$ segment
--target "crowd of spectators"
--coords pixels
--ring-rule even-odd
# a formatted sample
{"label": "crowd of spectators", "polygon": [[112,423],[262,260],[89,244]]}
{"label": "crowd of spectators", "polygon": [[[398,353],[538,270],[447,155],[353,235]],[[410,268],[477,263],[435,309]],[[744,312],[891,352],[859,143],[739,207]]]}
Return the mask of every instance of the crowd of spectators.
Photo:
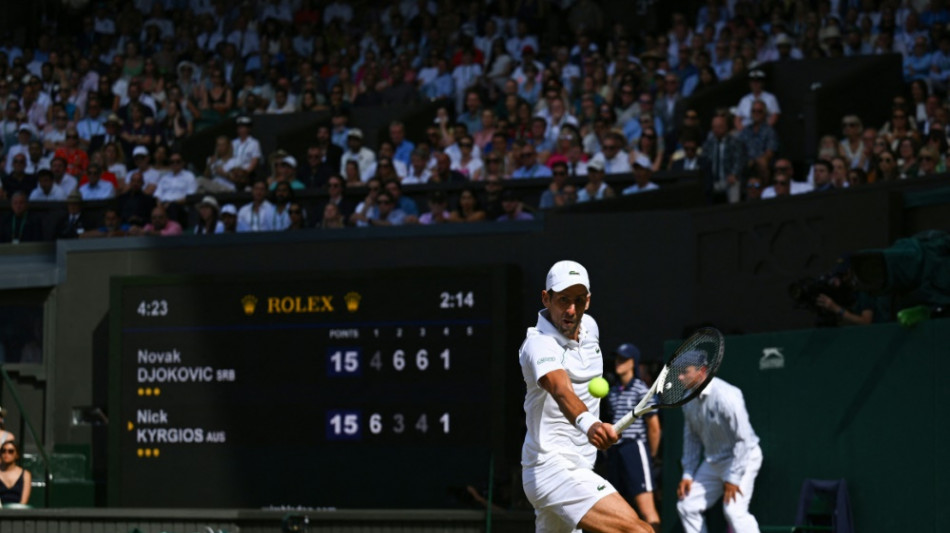
{"label": "crowd of spectators", "polygon": [[[950,73],[950,10],[942,0],[697,1],[671,7],[657,1],[631,4],[629,17],[614,21],[595,0],[498,0],[493,2],[260,0],[235,3],[219,0],[100,1],[59,18],[58,26],[17,41],[10,32],[0,37],[0,140],[3,144],[2,195],[12,208],[0,225],[0,241],[12,242],[81,236],[206,233],[531,219],[542,209],[655,190],[654,172],[672,170],[702,172],[710,202],[742,202],[944,172],[950,127],[946,90]],[[761,66],[767,62],[886,53],[901,53],[906,94],[894,95],[892,114],[885,124],[866,124],[855,114],[842,117],[841,134],[822,137],[816,161],[788,161],[781,147],[800,140],[778,138],[775,125],[786,119]],[[279,148],[266,155],[254,135],[255,118],[265,114],[323,111],[330,117],[301,154]],[[440,105],[423,137],[409,138],[404,123],[393,121],[376,147],[367,145],[362,125],[351,122],[354,109],[438,101]],[[748,81],[748,94],[703,124],[688,98],[732,77]],[[217,138],[202,161],[186,161],[181,150],[198,130],[233,119],[238,135]],[[434,191],[421,206],[402,192],[403,185],[461,183],[458,194]],[[544,180],[546,188],[537,205],[524,202],[505,182],[520,179]],[[28,206],[50,200],[66,206],[54,223],[37,221]],[[113,199],[103,219],[85,220],[83,202]],[[219,205],[220,196],[249,192],[250,203]],[[305,205],[296,198],[304,190],[322,191],[318,205]],[[632,185],[615,189],[609,176],[630,175]],[[653,27],[635,28],[637,20],[655,20]]]}

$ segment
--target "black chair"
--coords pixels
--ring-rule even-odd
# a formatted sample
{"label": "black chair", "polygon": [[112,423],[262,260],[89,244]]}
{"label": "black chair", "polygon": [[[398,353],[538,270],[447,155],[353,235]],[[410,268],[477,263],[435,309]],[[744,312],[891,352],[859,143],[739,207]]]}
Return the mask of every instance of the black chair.
{"label": "black chair", "polygon": [[835,533],[853,533],[853,519],[847,485],[845,479],[833,480],[826,480],[806,479],[802,486],[794,526],[763,526],[759,528],[763,532],[804,533],[825,531]]}

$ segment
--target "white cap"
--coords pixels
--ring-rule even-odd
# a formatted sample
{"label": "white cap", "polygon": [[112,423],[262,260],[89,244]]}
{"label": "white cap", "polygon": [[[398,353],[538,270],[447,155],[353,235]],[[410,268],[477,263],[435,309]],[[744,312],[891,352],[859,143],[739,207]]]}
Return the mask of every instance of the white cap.
{"label": "white cap", "polygon": [[356,128],[350,128],[347,133],[347,137],[355,137],[361,139],[363,139],[363,133],[360,129]]}
{"label": "white cap", "polygon": [[297,167],[297,163],[295,158],[292,156],[288,155],[281,160],[282,162],[287,164],[292,167],[295,168]]}
{"label": "white cap", "polygon": [[219,211],[219,204],[215,197],[208,195],[204,196],[199,204],[199,206],[203,205],[207,205],[211,207],[216,211]]}
{"label": "white cap", "polygon": [[235,206],[233,205],[235,204],[225,204],[221,209],[221,214],[226,214],[237,215],[237,211]]}
{"label": "white cap", "polygon": [[652,170],[652,165],[648,157],[641,153],[638,153],[632,162],[634,166],[639,166],[643,168],[650,169]]}
{"label": "white cap", "polygon": [[590,288],[590,284],[587,270],[577,262],[568,260],[564,260],[556,263],[551,267],[547,275],[546,282],[546,290],[558,292],[578,284],[583,285],[589,292]]}
{"label": "white cap", "polygon": [[141,155],[145,155],[145,156],[149,155],[149,151],[147,147],[143,145],[139,145],[134,148],[133,153],[133,157]]}

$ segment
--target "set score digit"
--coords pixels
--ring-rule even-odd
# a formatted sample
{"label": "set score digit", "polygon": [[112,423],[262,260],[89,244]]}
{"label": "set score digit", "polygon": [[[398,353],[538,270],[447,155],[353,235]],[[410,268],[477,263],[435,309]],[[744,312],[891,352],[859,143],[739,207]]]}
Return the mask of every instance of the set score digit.
{"label": "set score digit", "polygon": [[362,347],[327,347],[327,375],[331,377],[351,376],[356,377],[362,376],[362,369],[365,364],[377,371],[391,368],[398,372],[413,368],[423,372],[432,369],[451,370],[451,349],[447,348],[431,353],[425,347],[412,353],[398,348],[390,353],[378,349],[369,358],[368,362],[364,363]]}
{"label": "set score digit", "polygon": [[419,435],[449,435],[451,431],[451,416],[450,412],[434,413],[394,413],[386,414],[375,412],[364,418],[361,410],[329,410],[326,417],[326,438],[330,441],[361,441],[364,434],[364,428],[372,436],[387,434],[400,435],[410,432]]}

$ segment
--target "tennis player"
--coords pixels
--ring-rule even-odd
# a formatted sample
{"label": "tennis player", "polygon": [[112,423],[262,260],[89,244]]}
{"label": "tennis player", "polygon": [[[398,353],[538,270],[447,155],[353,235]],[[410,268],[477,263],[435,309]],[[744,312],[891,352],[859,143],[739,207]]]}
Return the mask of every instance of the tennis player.
{"label": "tennis player", "polygon": [[561,261],[550,267],[541,296],[544,309],[540,311],[536,327],[529,328],[519,355],[527,390],[524,404],[527,432],[522,452],[523,487],[536,512],[536,531],[551,533],[580,531],[652,533],[652,528],[638,517],[636,513],[606,480],[592,472],[598,449],[605,450],[619,440],[612,424],[599,422],[599,400],[588,393],[588,382],[603,373],[603,359],[599,345],[599,332],[595,320],[586,314],[590,301],[590,284],[587,270],[575,261]]}
{"label": "tennis player", "polygon": [[[686,533],[706,532],[705,521],[702,513],[722,497],[725,517],[735,533],[759,533],[757,520],[748,510],[756,478],[763,459],[758,437],[751,426],[741,390],[716,376],[695,400],[683,406],[685,422],[682,463],[683,475],[677,490],[678,498],[677,509]],[[681,356],[686,364],[679,378],[687,389],[705,382],[708,364],[704,352],[696,351]]]}

